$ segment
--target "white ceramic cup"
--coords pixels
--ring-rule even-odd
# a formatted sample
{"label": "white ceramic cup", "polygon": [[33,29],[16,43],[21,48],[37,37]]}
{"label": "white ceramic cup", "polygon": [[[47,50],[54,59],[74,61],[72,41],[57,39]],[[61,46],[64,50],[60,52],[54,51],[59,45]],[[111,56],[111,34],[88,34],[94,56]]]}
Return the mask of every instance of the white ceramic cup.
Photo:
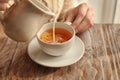
{"label": "white ceramic cup", "polygon": [[73,27],[69,25],[67,21],[67,23],[60,22],[56,22],[55,26],[56,25],[55,27],[58,28],[62,28],[69,31],[72,35],[71,39],[69,39],[69,40],[62,43],[56,43],[52,44],[50,43],[46,43],[40,40],[40,35],[45,31],[53,27],[53,23],[50,23],[44,24],[38,32],[37,35],[37,39],[39,43],[42,50],[49,55],[56,56],[61,56],[67,53],[68,50],[69,52],[69,50],[72,46],[73,45],[75,36],[75,32],[73,28],[71,28]]}

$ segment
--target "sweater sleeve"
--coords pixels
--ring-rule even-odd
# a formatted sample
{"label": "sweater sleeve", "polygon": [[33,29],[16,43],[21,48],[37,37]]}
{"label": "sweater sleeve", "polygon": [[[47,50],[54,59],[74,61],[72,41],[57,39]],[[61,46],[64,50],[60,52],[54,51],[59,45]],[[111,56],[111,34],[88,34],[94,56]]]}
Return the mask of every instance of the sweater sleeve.
{"label": "sweater sleeve", "polygon": [[64,0],[64,4],[62,9],[61,12],[61,13],[58,20],[60,21],[64,21],[65,20],[65,16],[67,11],[74,7],[74,0]]}
{"label": "sweater sleeve", "polygon": [[65,16],[67,12],[68,11],[73,8],[83,3],[87,3],[88,0],[64,0],[64,3],[63,8],[59,17],[59,21],[65,21]]}

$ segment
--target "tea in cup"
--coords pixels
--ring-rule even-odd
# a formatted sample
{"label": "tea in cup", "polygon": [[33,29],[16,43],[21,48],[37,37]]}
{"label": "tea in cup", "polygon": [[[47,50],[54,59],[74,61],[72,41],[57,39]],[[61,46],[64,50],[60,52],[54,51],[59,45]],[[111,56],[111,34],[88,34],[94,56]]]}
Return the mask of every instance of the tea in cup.
{"label": "tea in cup", "polygon": [[[44,52],[50,55],[55,56],[59,56],[63,55],[69,51],[69,50],[72,46],[74,42],[75,34],[75,32],[73,28],[71,28],[73,27],[65,23],[61,22],[56,22],[55,25],[55,30],[53,30],[53,24],[55,23],[50,23],[44,24],[38,32],[37,34],[37,38],[41,48]],[[52,37],[55,36],[55,39]],[[53,32],[54,31],[56,32]],[[53,34],[54,33],[56,34]]]}
{"label": "tea in cup", "polygon": [[55,28],[55,41],[53,38],[53,29],[51,29],[53,28],[49,29],[44,32],[39,36],[40,40],[46,43],[50,43],[53,44],[58,43],[62,43],[67,41],[72,38],[72,34],[68,31],[62,28]]}

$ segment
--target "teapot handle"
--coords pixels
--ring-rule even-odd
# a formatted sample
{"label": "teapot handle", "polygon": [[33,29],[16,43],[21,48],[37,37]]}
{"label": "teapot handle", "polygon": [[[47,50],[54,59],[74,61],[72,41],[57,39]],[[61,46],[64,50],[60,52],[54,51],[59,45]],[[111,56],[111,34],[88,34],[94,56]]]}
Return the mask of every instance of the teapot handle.
{"label": "teapot handle", "polygon": [[21,1],[22,0],[14,0],[15,3],[17,3]]}
{"label": "teapot handle", "polygon": [[14,1],[10,0],[7,5],[7,8],[10,8],[12,5],[17,3],[21,1],[22,0],[12,0]]}
{"label": "teapot handle", "polygon": [[[10,8],[13,4],[16,4],[22,0],[10,0],[7,4],[7,9],[6,10]],[[0,11],[0,20],[1,22],[4,18],[4,13],[7,11]]]}

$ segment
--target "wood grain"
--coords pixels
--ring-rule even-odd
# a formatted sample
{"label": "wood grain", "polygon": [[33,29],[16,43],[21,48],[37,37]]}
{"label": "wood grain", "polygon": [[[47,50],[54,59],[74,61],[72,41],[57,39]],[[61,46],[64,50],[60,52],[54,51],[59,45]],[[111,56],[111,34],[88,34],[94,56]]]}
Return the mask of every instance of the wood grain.
{"label": "wood grain", "polygon": [[1,27],[0,28],[0,80],[120,80],[120,25],[118,24],[96,24],[96,25],[87,31],[81,34],[76,35],[79,36],[83,41],[85,45],[85,53],[81,60],[74,64],[66,67],[58,68],[50,68],[39,65],[32,61],[29,57],[27,51],[27,43],[24,43],[16,42],[7,37],[4,33]]}
{"label": "wood grain", "polygon": [[14,41],[10,39],[3,33],[3,30],[0,25],[0,80],[3,80],[1,79],[5,80],[5,78],[7,78],[8,69],[12,61],[14,53],[16,48],[17,42]]}

